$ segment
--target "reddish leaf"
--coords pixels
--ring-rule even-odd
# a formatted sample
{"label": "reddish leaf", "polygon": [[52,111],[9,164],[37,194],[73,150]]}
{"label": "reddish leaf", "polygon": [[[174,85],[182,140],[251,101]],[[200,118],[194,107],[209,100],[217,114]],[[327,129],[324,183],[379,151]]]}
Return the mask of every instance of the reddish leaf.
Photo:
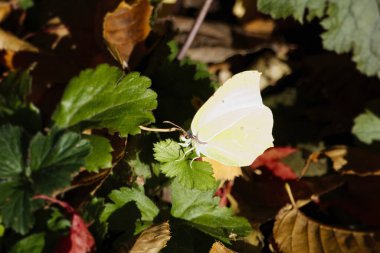
{"label": "reddish leaf", "polygon": [[289,147],[274,147],[267,150],[252,163],[251,167],[255,169],[261,167],[263,167],[269,170],[276,176],[284,180],[293,180],[297,179],[297,176],[291,168],[287,165],[282,162],[281,163],[281,159],[297,151],[297,149]]}
{"label": "reddish leaf", "polygon": [[90,252],[93,248],[95,244],[94,238],[88,230],[87,226],[83,220],[68,203],[43,195],[38,195],[33,198],[37,199],[41,199],[46,200],[59,205],[65,209],[68,213],[72,214],[72,218],[71,227],[69,235],[62,238],[58,244],[57,248],[55,252],[58,253],[85,253]]}

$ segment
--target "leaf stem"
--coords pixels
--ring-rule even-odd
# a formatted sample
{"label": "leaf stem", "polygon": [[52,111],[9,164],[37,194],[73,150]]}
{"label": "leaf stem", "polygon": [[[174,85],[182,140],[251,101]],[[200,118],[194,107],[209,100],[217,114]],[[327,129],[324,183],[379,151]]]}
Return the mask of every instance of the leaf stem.
{"label": "leaf stem", "polygon": [[190,47],[205,17],[211,5],[212,1],[213,0],[205,0],[205,1],[194,23],[188,36],[187,37],[185,42],[183,46],[177,56],[177,60],[182,60],[186,54],[186,53]]}

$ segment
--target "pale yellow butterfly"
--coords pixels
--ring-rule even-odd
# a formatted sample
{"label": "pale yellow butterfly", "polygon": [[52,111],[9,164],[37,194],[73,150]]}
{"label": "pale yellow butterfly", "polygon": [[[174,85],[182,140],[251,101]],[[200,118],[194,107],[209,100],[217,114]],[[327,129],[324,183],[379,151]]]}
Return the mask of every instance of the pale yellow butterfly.
{"label": "pale yellow butterfly", "polygon": [[207,157],[215,160],[227,166],[248,166],[261,154],[268,148],[273,146],[273,138],[272,134],[273,122],[273,116],[271,110],[263,104],[259,86],[261,73],[254,71],[245,71],[235,75],[225,82],[205,103],[198,111],[194,117],[191,126],[190,140],[198,155],[202,154]]}

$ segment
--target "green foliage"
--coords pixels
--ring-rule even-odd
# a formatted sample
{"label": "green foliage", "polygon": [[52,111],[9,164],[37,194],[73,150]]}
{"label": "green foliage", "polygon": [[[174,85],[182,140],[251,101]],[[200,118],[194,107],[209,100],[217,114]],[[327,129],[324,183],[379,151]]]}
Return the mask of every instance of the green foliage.
{"label": "green foliage", "polygon": [[6,227],[10,227],[21,234],[27,233],[34,223],[34,218],[32,214],[33,204],[31,197],[36,193],[50,194],[55,190],[69,185],[71,180],[71,174],[84,165],[84,160],[90,151],[90,144],[85,140],[81,139],[80,134],[54,129],[47,135],[39,133],[34,136],[30,142],[28,152],[29,156],[25,157],[23,154],[22,130],[18,127],[7,125],[0,126],[0,141],[2,154],[0,166],[0,209]]}
{"label": "green foliage", "polygon": [[73,132],[66,132],[56,129],[54,129],[46,136],[39,133],[32,138],[30,145],[30,166],[32,173],[32,178],[35,184],[34,187],[37,193],[50,194],[55,190],[69,185],[71,180],[71,174],[84,165],[86,156],[90,153],[91,146],[89,142],[81,138],[81,135]]}
{"label": "green foliage", "polygon": [[380,49],[378,46],[380,43],[380,33],[373,31],[377,31],[380,24],[379,1],[375,0],[367,0],[361,1],[349,0],[345,1],[335,0],[330,1],[320,0],[313,1],[293,0],[258,0],[258,6],[259,10],[270,15],[275,18],[283,18],[292,16],[302,23],[304,17],[307,12],[307,19],[310,20],[315,17],[321,18],[321,24],[325,31],[322,35],[324,48],[335,51],[338,53],[344,53],[353,52],[353,61],[357,63],[357,68],[368,76],[376,75],[380,78]]}
{"label": "green foliage", "polygon": [[379,141],[380,139],[380,118],[369,110],[365,111],[367,112],[361,114],[354,119],[354,125],[352,129],[352,133],[361,141],[367,144],[371,144],[374,141]]}
{"label": "green foliage", "polygon": [[189,225],[190,225],[224,242],[229,242],[230,236],[237,236],[239,237],[248,235],[251,229],[249,222],[243,218],[234,216],[231,209],[223,207],[219,207],[219,198],[214,196],[215,190],[201,191],[197,189],[189,189],[184,187],[176,180],[174,180],[171,186],[172,196],[172,206],[171,213],[174,217],[183,219],[189,221]]}
{"label": "green foliage", "polygon": [[38,109],[26,100],[27,95],[30,93],[31,89],[32,80],[29,74],[29,71],[21,71],[17,72],[9,72],[7,76],[2,79],[0,86],[0,123],[10,123],[24,127],[24,129],[29,131],[33,133],[37,131],[41,128],[41,122]]}
{"label": "green foliage", "polygon": [[62,214],[58,209],[53,207],[52,209],[51,207],[52,213],[50,218],[47,222],[47,225],[49,229],[49,230],[54,231],[64,230],[70,228],[71,226],[71,222],[65,218]]}
{"label": "green foliage", "polygon": [[9,252],[10,253],[42,253],[45,245],[45,234],[43,233],[38,233],[27,236],[23,239],[19,241],[13,246]]}
{"label": "green foliage", "polygon": [[105,205],[105,208],[100,218],[101,221],[106,221],[113,212],[122,207],[129,202],[134,201],[141,213],[141,219],[144,221],[152,221],[158,214],[159,210],[153,202],[141,191],[139,189],[123,187],[118,190],[113,190],[109,196],[113,203],[109,203]]}
{"label": "green foliage", "polygon": [[94,172],[98,172],[99,169],[106,168],[110,168],[112,165],[112,157],[111,153],[113,149],[108,139],[105,138],[100,136],[90,135],[83,135],[82,137],[86,139],[91,143],[92,149],[90,155],[86,157],[85,163],[86,165],[85,166],[88,171]]}
{"label": "green foliage", "polygon": [[4,115],[9,115],[13,113],[20,108],[27,106],[26,97],[29,93],[31,89],[31,84],[32,80],[27,71],[22,72],[10,72],[2,81],[0,87],[0,116],[4,118]]}
{"label": "green foliage", "polygon": [[81,72],[79,76],[72,79],[65,90],[63,97],[53,116],[53,119],[59,127],[69,127],[77,125],[88,128],[107,128],[111,132],[118,132],[123,136],[140,133],[139,125],[153,122],[154,118],[151,111],[156,108],[157,104],[156,100],[157,94],[149,89],[150,81],[148,78],[140,76],[137,72],[126,75],[118,68],[103,64],[94,69],[88,69]]}
{"label": "green foliage", "polygon": [[26,234],[32,227],[34,223],[34,218],[32,212],[32,207],[31,198],[33,193],[28,185],[21,183],[17,181],[13,181],[9,182],[0,182],[0,207],[1,213],[3,217],[3,221],[6,228],[11,228],[17,232],[21,234]]}
{"label": "green foliage", "polygon": [[158,107],[156,113],[156,119],[158,123],[169,119],[177,124],[184,124],[188,119],[193,117],[197,109],[196,105],[192,104],[193,100],[206,101],[213,93],[215,84],[212,80],[208,71],[206,65],[186,59],[179,61],[175,59],[178,49],[177,44],[173,41],[164,41],[154,55],[148,68],[145,73],[152,79],[153,87],[159,94],[158,101]]}
{"label": "green foliage", "polygon": [[9,125],[5,125],[0,127],[0,178],[9,178],[16,177],[22,172],[24,165],[24,160],[21,142],[22,142],[22,129],[18,127],[13,127]]}
{"label": "green foliage", "polygon": [[179,144],[171,140],[166,140],[155,144],[154,149],[155,153],[154,154],[155,159],[163,163],[160,167],[161,172],[170,178],[177,178],[180,184],[190,189],[194,188],[198,189],[203,190],[213,189],[216,184],[213,174],[212,168],[210,164],[206,162],[202,162],[196,161],[192,162],[186,158]]}
{"label": "green foliage", "polygon": [[18,0],[18,2],[21,8],[25,10],[34,6],[34,0]]}

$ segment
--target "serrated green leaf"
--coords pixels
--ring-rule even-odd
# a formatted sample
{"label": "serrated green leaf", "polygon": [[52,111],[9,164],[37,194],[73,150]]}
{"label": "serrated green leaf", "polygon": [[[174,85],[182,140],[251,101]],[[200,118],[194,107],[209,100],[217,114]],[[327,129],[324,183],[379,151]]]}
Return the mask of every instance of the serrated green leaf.
{"label": "serrated green leaf", "polygon": [[16,127],[9,125],[4,125],[0,127],[0,179],[11,177],[17,177],[23,170],[24,164],[22,150],[22,128]]}
{"label": "serrated green leaf", "polygon": [[26,234],[33,225],[35,220],[31,211],[31,205],[30,200],[32,196],[31,190],[24,186],[16,182],[2,182],[0,185],[0,208],[4,223],[6,227],[9,227],[21,234]]}
{"label": "serrated green leaf", "polygon": [[112,157],[111,153],[113,149],[108,139],[100,136],[90,135],[82,135],[82,137],[86,139],[91,143],[92,149],[90,154],[86,157],[85,162],[85,166],[88,171],[96,172],[100,169],[106,168],[110,168],[112,165]]}
{"label": "serrated green leaf", "polygon": [[36,233],[24,238],[16,243],[11,249],[9,253],[42,253],[45,245],[45,234],[43,233]]}
{"label": "serrated green leaf", "polygon": [[114,202],[110,204],[106,204],[105,208],[100,218],[101,221],[106,221],[111,214],[118,209],[122,207],[129,202],[134,201],[141,213],[141,219],[144,221],[152,221],[158,214],[159,210],[155,204],[142,192],[134,188],[121,187],[120,190],[113,190],[109,196],[109,198]]}
{"label": "serrated green leaf", "polygon": [[380,118],[369,110],[365,111],[367,112],[361,114],[354,119],[354,125],[352,129],[352,132],[358,139],[367,144],[371,144],[374,141],[380,141]]}
{"label": "serrated green leaf", "polygon": [[166,139],[166,140],[155,143],[153,148],[154,152],[154,156],[155,160],[156,160],[163,163],[177,160],[183,157],[184,153],[180,145],[176,142],[170,139]]}
{"label": "serrated green leaf", "polygon": [[30,144],[30,165],[32,172],[32,176],[34,183],[34,188],[37,193],[48,194],[55,190],[69,185],[72,173],[78,171],[81,166],[84,166],[86,156],[90,153],[91,147],[90,143],[87,140],[81,139],[81,135],[73,132],[65,132],[54,128],[49,134],[45,136],[40,133],[34,136]]}
{"label": "serrated green leaf", "polygon": [[164,164],[160,168],[163,174],[164,174],[168,177],[173,178],[177,178],[179,183],[185,187],[190,189],[195,188],[200,190],[204,190],[213,189],[216,184],[215,178],[213,176],[213,172],[212,168],[210,164],[206,162],[195,161],[190,165],[190,160],[182,160],[178,161],[170,162]]}
{"label": "serrated green leaf", "polygon": [[208,234],[225,242],[229,242],[229,237],[232,235],[241,236],[245,236],[250,232],[251,227],[248,221],[241,217],[235,217],[230,209],[223,207],[219,207],[219,198],[214,196],[215,190],[203,191],[196,189],[189,189],[184,187],[176,180],[174,180],[171,186],[172,198],[172,206],[171,213],[174,217],[183,219],[189,221],[190,225]]}
{"label": "serrated green leaf", "polygon": [[258,0],[258,6],[259,10],[270,15],[275,18],[284,18],[290,16],[294,16],[297,20],[302,21],[305,14],[307,12],[309,21],[314,17],[321,17],[321,25],[326,30],[322,35],[324,48],[335,51],[338,53],[344,53],[353,52],[353,61],[357,64],[357,68],[368,76],[376,75],[380,78],[380,47],[377,46],[380,44],[380,33],[378,32],[380,25],[380,2],[376,0],[365,0],[361,1],[349,0],[345,1],[337,0],[310,0],[306,1],[300,0]]}
{"label": "serrated green leaf", "polygon": [[72,79],[65,90],[62,100],[53,115],[53,119],[59,127],[70,127],[78,124],[89,128],[107,128],[113,132],[118,132],[123,136],[140,133],[139,125],[154,122],[154,117],[151,111],[157,107],[156,93],[149,89],[151,81],[146,77],[140,76],[139,73],[132,73],[126,75],[118,68],[103,64],[94,69],[88,69],[81,72],[79,76]]}

